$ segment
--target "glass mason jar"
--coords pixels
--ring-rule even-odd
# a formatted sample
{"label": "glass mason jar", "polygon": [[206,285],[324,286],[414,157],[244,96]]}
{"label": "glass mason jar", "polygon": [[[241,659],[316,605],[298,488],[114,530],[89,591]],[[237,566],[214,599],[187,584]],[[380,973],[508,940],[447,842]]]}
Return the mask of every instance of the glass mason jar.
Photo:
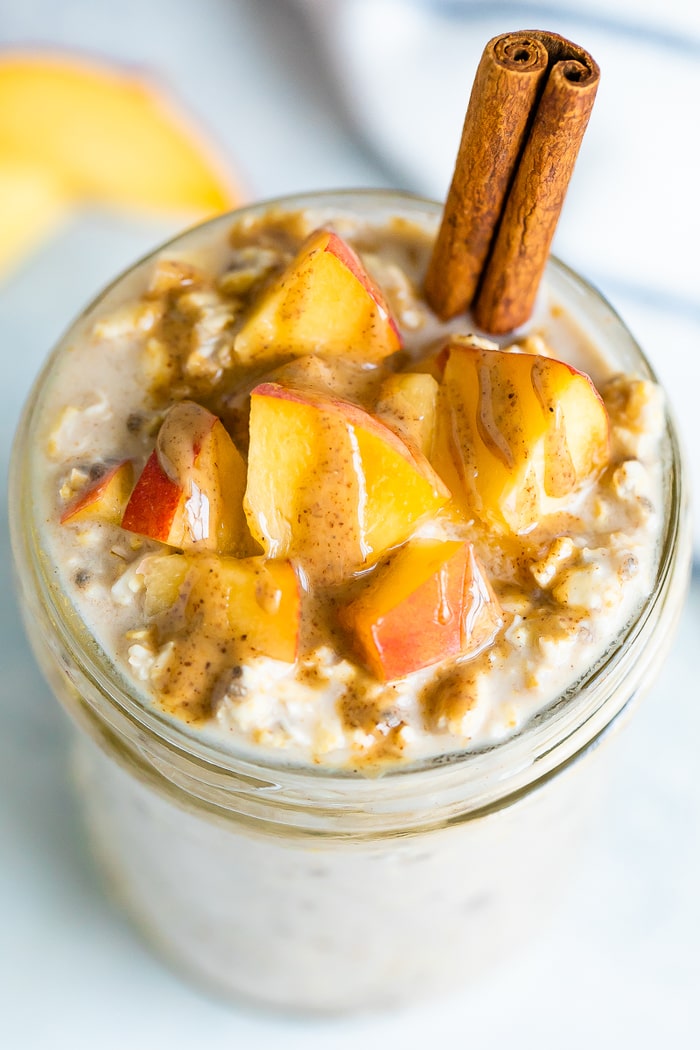
{"label": "glass mason jar", "polygon": [[[460,984],[544,923],[575,859],[585,830],[597,818],[602,743],[651,684],[667,650],[683,604],[690,564],[690,536],[678,438],[670,415],[666,418],[663,527],[653,588],[634,618],[575,686],[499,746],[397,768],[377,777],[253,758],[205,739],[148,705],[90,635],[48,558],[34,496],[41,479],[33,436],[56,359],[106,309],[137,284],[148,258],[119,280],[91,306],[62,340],[36,383],[17,433],[11,476],[11,528],[20,599],[30,641],[46,677],[76,725],[76,772],[91,843],[113,892],[153,945],[184,973],[224,994],[300,1010],[335,1011],[379,1006]],[[621,370],[655,378],[635,341],[601,295],[553,258],[545,279],[590,338]],[[321,195],[330,212],[349,212],[376,219],[399,214],[436,228],[440,206],[409,196],[381,192]],[[293,209],[320,204],[316,195],[277,202]],[[203,229],[220,230],[230,216],[217,219]],[[173,243],[185,247],[200,227]],[[270,205],[260,204],[242,212],[254,216]]]}

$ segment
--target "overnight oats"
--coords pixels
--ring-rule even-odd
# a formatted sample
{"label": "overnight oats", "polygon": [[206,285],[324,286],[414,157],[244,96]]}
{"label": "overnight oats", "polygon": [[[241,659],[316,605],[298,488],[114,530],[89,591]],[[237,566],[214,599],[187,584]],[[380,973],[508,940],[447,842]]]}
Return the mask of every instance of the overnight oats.
{"label": "overnight oats", "polygon": [[[598,762],[579,762],[650,678],[661,658],[682,600],[688,553],[675,440],[659,388],[630,336],[601,299],[554,260],[532,322],[516,339],[485,340],[461,321],[440,324],[419,291],[440,209],[400,195],[355,194],[260,205],[191,232],[147,260],[109,290],[70,331],[47,366],[24,421],[15,462],[15,540],[33,643],[58,693],[83,727],[78,768],[93,843],[115,892],[164,953],[217,988],[293,1007],[331,1009],[378,1003],[463,980],[540,919],[567,878],[570,850],[597,792]],[[310,351],[306,317],[291,306],[301,286],[321,318],[343,318],[343,287],[363,298],[352,355]],[[370,331],[372,359],[362,357],[363,331]]]}
{"label": "overnight oats", "polygon": [[432,243],[428,227],[408,215],[368,224],[329,207],[272,207],[221,221],[168,247],[133,276],[126,301],[103,300],[77,336],[70,336],[47,382],[35,436],[42,459],[37,511],[49,559],[60,568],[60,585],[103,649],[149,706],[216,744],[299,764],[366,772],[493,744],[511,735],[589,670],[652,589],[663,510],[663,400],[657,384],[608,362],[555,297],[545,299],[528,332],[502,345],[471,333],[464,320],[440,325],[419,291]]}
{"label": "overnight oats", "polygon": [[103,294],[65,336],[41,375],[20,426],[13,463],[13,540],[25,617],[40,664],[78,725],[76,767],[91,840],[112,889],[153,944],[177,966],[216,990],[298,1010],[343,1010],[383,1004],[464,983],[543,922],[570,873],[601,786],[600,742],[651,681],[669,644],[686,588],[690,543],[677,440],[662,392],[633,338],[598,294],[556,260],[550,260],[529,321],[502,335],[464,313],[442,321],[426,301],[425,280],[442,214],[438,205],[401,194],[359,192],[307,196],[252,206],[188,232],[136,266]]}

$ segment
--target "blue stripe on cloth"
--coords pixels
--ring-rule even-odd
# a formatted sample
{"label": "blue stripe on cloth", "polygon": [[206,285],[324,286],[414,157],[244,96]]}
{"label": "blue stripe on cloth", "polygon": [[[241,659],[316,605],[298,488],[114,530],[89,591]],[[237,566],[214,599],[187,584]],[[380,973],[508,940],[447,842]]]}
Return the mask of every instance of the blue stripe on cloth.
{"label": "blue stripe on cloth", "polygon": [[604,289],[606,297],[613,300],[622,297],[631,302],[635,302],[647,308],[672,315],[700,325],[700,301],[683,296],[675,295],[670,291],[653,286],[642,285],[635,282],[626,282],[616,275],[599,273],[589,274],[590,280],[600,289]]}
{"label": "blue stripe on cloth", "polygon": [[630,21],[624,18],[584,9],[559,5],[555,3],[548,4],[508,2],[494,4],[492,0],[408,0],[415,7],[429,9],[441,17],[465,21],[471,17],[484,17],[496,15],[531,17],[533,24],[540,23],[545,19],[562,18],[577,22],[586,27],[676,52],[700,63],[700,39],[685,32],[670,30],[666,27]]}

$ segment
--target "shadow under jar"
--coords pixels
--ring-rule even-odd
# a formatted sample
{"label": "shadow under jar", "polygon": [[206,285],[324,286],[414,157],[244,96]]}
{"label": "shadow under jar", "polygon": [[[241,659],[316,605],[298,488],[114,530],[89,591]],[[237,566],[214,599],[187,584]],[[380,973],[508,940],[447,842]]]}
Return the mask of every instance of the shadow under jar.
{"label": "shadow under jar", "polygon": [[[41,415],[50,410],[52,378],[70,348],[106,312],[141,288],[155,256],[141,262],[98,299],[61,341],[39,378],[22,417],[14,449],[11,482],[12,536],[20,600],[31,644],[51,687],[75,723],[77,783],[93,849],[112,891],[151,943],[181,971],[223,994],[299,1010],[343,1011],[382,1006],[462,984],[545,922],[599,810],[602,754],[599,747],[652,682],[666,654],[684,600],[689,568],[690,538],[679,447],[672,419],[667,414],[663,439],[663,510],[651,590],[592,666],[585,667],[572,685],[498,744],[439,754],[388,767],[380,776],[295,761],[202,734],[158,710],[86,625],[49,547],[38,494],[45,484],[43,458],[36,439]],[[554,258],[550,261],[545,283],[617,369],[654,379],[646,359],[618,317],[594,290]],[[396,214],[434,231],[440,218],[438,204],[390,193],[339,193],[277,202],[291,211],[321,204],[328,214],[357,215],[378,222]],[[173,242],[177,250],[224,230],[234,219],[227,215]],[[257,205],[243,212],[255,218],[269,205]]]}

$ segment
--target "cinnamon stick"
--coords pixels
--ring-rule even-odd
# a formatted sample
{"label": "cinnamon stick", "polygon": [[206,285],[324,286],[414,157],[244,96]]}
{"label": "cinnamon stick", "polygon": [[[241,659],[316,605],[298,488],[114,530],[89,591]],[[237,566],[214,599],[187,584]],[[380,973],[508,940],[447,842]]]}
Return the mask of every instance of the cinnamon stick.
{"label": "cinnamon stick", "polygon": [[[599,79],[599,67],[585,50],[555,34],[531,31],[498,37],[487,45],[474,84],[453,179],[426,279],[426,294],[432,307],[444,319],[471,307],[476,325],[490,334],[503,334],[525,322],[531,314],[568,185],[592,108]],[[509,48],[509,55],[546,51],[545,66],[534,75],[529,69],[504,80],[514,93],[515,101],[495,98],[490,86],[502,79],[502,42]],[[526,98],[528,107],[524,119],[520,108]],[[500,104],[498,118],[490,109]]]}
{"label": "cinnamon stick", "polygon": [[476,74],[466,114],[454,172],[434,250],[426,277],[425,288],[428,301],[439,316],[444,320],[468,309],[474,297],[525,139],[531,115],[549,64],[549,56],[545,45],[532,34],[518,32],[492,39],[485,47]]}

